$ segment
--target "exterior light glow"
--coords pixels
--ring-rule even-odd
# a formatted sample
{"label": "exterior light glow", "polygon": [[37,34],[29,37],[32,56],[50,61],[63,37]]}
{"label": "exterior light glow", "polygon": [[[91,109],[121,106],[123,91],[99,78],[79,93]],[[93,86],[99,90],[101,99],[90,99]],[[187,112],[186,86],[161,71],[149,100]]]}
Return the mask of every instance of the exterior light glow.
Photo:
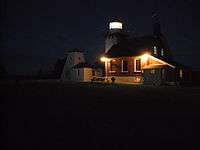
{"label": "exterior light glow", "polygon": [[120,22],[111,22],[109,25],[109,29],[122,29],[122,23]]}
{"label": "exterior light glow", "polygon": [[139,77],[135,77],[134,80],[136,83],[142,82],[141,81],[141,77],[137,76]]}
{"label": "exterior light glow", "polygon": [[170,64],[166,62],[151,55],[147,53],[145,55],[144,53],[141,57],[143,63],[147,63],[148,59],[152,59],[152,60],[160,62],[162,64],[168,65],[169,66],[173,68],[175,68],[175,66]]}
{"label": "exterior light glow", "polygon": [[109,60],[109,59],[105,57],[102,57],[100,58],[101,62],[105,62]]}
{"label": "exterior light glow", "polygon": [[149,56],[150,58],[161,63],[169,66],[173,68],[175,68],[175,66],[168,63],[162,60],[157,58],[150,55]]}
{"label": "exterior light glow", "polygon": [[150,55],[146,53],[147,54],[142,55],[141,58],[143,62],[147,62],[148,59]]}

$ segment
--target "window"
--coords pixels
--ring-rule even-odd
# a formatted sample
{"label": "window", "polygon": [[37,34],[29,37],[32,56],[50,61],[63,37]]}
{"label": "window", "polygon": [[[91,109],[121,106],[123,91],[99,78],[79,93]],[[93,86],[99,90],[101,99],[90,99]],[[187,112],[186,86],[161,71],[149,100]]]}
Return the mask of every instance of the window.
{"label": "window", "polygon": [[134,71],[137,72],[141,72],[141,59],[137,59],[135,60],[135,64]]}
{"label": "window", "polygon": [[151,74],[155,74],[155,69],[151,69],[150,72]]}
{"label": "window", "polygon": [[92,76],[93,76],[97,75],[95,74],[95,70],[92,70]]}
{"label": "window", "polygon": [[113,60],[111,60],[110,63],[110,72],[116,72],[117,68],[116,63],[115,65]]}
{"label": "window", "polygon": [[157,47],[155,45],[153,49],[153,54],[156,55],[157,55]]}
{"label": "window", "polygon": [[179,71],[179,76],[182,80],[183,76],[183,70],[181,68]]}
{"label": "window", "polygon": [[78,68],[77,72],[77,76],[81,75],[80,74],[80,70]]}
{"label": "window", "polygon": [[161,56],[164,56],[164,49],[162,47],[161,52]]}
{"label": "window", "polygon": [[128,72],[128,61],[124,60],[122,60],[121,68],[121,72]]}

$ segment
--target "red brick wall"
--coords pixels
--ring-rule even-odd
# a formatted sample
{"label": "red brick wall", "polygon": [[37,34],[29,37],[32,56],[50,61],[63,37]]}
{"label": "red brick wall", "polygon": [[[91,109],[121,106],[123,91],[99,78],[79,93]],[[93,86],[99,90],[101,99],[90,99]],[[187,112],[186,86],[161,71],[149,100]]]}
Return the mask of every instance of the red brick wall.
{"label": "red brick wall", "polygon": [[[110,62],[106,62],[108,63],[107,66],[107,76],[130,76],[137,75],[141,75],[140,71],[139,73],[134,72],[134,57],[120,57],[118,58],[112,58],[112,63],[117,66],[116,68],[118,69],[114,72],[111,72],[111,66]],[[121,70],[122,60],[124,60],[128,61],[128,72],[122,72]]]}

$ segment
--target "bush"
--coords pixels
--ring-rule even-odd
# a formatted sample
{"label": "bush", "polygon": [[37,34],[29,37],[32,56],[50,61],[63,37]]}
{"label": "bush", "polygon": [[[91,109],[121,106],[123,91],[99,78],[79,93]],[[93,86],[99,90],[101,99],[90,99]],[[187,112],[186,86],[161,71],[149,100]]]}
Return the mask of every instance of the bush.
{"label": "bush", "polygon": [[111,79],[112,83],[114,83],[116,79],[113,77]]}

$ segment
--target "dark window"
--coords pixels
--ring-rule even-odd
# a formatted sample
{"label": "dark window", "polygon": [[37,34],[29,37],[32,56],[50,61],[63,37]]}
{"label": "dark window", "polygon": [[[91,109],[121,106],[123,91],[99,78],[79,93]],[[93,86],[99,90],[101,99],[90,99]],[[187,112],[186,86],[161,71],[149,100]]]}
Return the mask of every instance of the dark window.
{"label": "dark window", "polygon": [[139,71],[141,71],[141,61],[142,60],[138,59],[136,61],[136,72]]}
{"label": "dark window", "polygon": [[123,72],[127,72],[128,70],[128,61],[122,60],[122,67],[121,71]]}
{"label": "dark window", "polygon": [[78,77],[80,74],[80,70],[78,68],[77,73]]}
{"label": "dark window", "polygon": [[164,78],[165,76],[165,69],[162,69],[161,72],[161,77]]}
{"label": "dark window", "polygon": [[92,75],[95,76],[95,70],[92,70]]}
{"label": "dark window", "polygon": [[155,74],[155,69],[151,69],[150,72],[151,74]]}

